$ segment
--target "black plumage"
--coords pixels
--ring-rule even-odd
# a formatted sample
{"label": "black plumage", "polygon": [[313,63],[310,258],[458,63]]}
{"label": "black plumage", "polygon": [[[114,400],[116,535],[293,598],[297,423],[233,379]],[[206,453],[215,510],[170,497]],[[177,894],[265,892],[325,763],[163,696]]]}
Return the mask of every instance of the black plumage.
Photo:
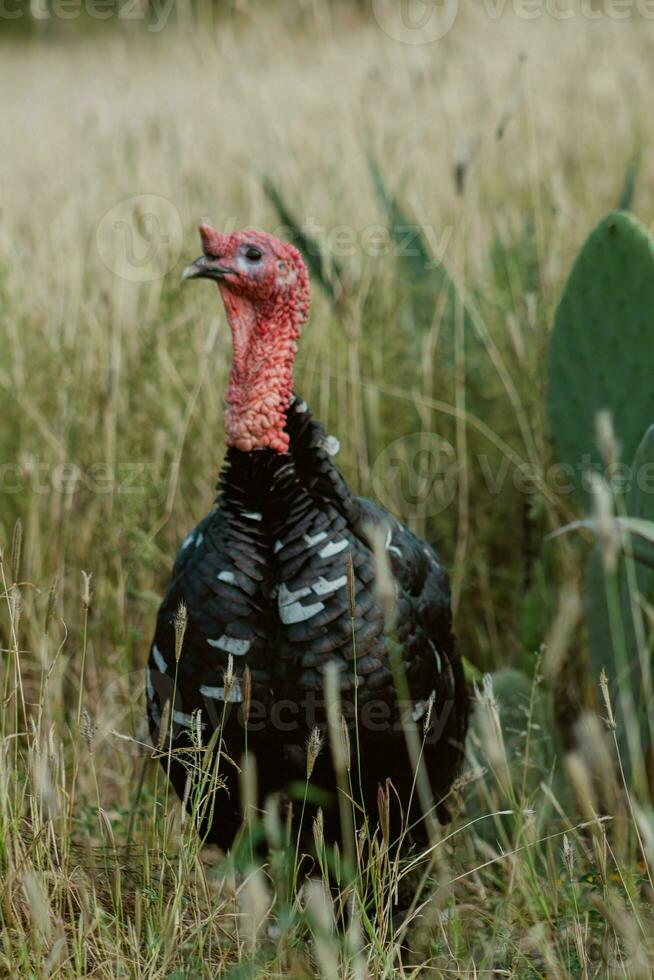
{"label": "black plumage", "polygon": [[[241,821],[238,787],[238,766],[246,744],[242,712],[246,663],[251,677],[250,701],[257,705],[257,724],[248,735],[251,750],[267,758],[268,767],[262,770],[263,789],[277,789],[282,746],[268,737],[277,629],[273,602],[274,586],[270,556],[270,541],[262,511],[274,469],[283,464],[282,457],[270,450],[247,454],[230,447],[220,477],[217,505],[184,540],[175,561],[171,581],[160,608],[147,668],[148,719],[153,739],[167,751],[160,756],[177,792],[190,808],[198,803],[197,794],[207,797],[198,772],[201,756],[197,741],[207,747],[215,730],[222,732],[220,764],[218,770],[221,788],[215,799],[203,801],[199,825],[202,833],[225,849],[231,844]],[[231,654],[233,678],[226,677]]]}
{"label": "black plumage", "polygon": [[[432,723],[424,741],[423,758],[437,804],[447,793],[460,766],[467,723],[467,692],[452,633],[448,578],[433,549],[373,502],[353,496],[332,459],[330,440],[301,400],[292,399],[285,425],[290,438],[290,452],[228,450],[217,505],[184,542],[175,562],[172,580],[161,608],[148,666],[148,711],[153,737],[167,746],[166,733],[158,732],[164,705],[176,693],[172,709],[173,759],[162,758],[180,797],[188,796],[187,775],[193,770],[192,725],[199,711],[204,745],[218,726],[222,731],[221,786],[200,823],[203,833],[223,847],[230,845],[241,821],[237,770],[246,742],[242,708],[245,666],[251,674],[251,716],[246,745],[257,756],[260,800],[305,777],[306,742],[314,724],[324,725],[323,672],[327,662],[338,665],[343,715],[356,732],[361,764],[353,765],[354,791],[375,824],[378,786],[390,778],[404,808],[412,797],[414,778],[399,715],[398,674],[405,678],[410,703],[403,706],[421,730],[428,714]],[[381,534],[395,591],[392,626],[378,592],[371,534]],[[311,781],[333,794],[335,790],[330,754],[325,750],[318,759]],[[182,601],[187,607],[187,622],[179,663],[175,657],[175,618]],[[276,710],[280,704],[293,705],[292,721],[281,724]],[[231,653],[235,675],[225,704],[225,674]],[[447,819],[446,806],[438,804],[438,816]]]}
{"label": "black plumage", "polygon": [[[376,504],[352,494],[330,455],[332,442],[301,400],[294,400],[287,416],[294,466],[274,473],[271,499],[281,503],[273,518],[280,625],[279,656],[287,666],[280,695],[301,702],[308,692],[322,692],[322,670],[329,661],[338,663],[343,713],[352,727],[356,726],[361,765],[352,765],[355,798],[361,798],[368,814],[375,817],[378,786],[390,778],[403,807],[407,807],[415,781],[399,713],[417,724],[422,742],[424,721],[429,714],[431,723],[425,737],[423,756],[440,819],[449,817],[443,802],[461,765],[468,715],[467,691],[452,632],[448,577],[434,550]],[[385,552],[393,586],[392,613],[385,609],[377,587],[375,558],[371,538],[377,537],[377,551]],[[333,786],[329,756],[325,754],[317,765],[316,781]],[[401,697],[404,678],[408,697]],[[403,814],[412,823],[417,814]],[[297,759],[300,753],[293,751],[288,758]],[[308,732],[298,732],[298,742]]]}

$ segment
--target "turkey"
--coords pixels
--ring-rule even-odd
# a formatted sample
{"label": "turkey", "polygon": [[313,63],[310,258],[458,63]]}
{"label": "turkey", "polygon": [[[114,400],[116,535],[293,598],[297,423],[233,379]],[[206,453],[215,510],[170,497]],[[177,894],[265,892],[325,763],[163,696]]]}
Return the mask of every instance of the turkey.
{"label": "turkey", "polygon": [[[237,768],[245,747],[256,755],[260,798],[306,776],[306,742],[314,727],[326,724],[323,685],[326,664],[337,665],[343,715],[355,735],[360,758],[353,768],[353,793],[374,824],[379,786],[391,780],[403,820],[417,820],[413,766],[407,750],[407,718],[419,726],[421,766],[428,775],[438,818],[449,819],[443,802],[460,767],[467,724],[467,691],[452,634],[448,578],[434,550],[376,504],[353,495],[332,459],[335,444],[291,387],[299,334],[309,312],[309,274],[296,248],[254,229],[225,236],[202,224],[203,255],[184,272],[185,279],[209,278],[217,281],[232,335],[233,351],[225,415],[226,453],[216,507],[182,543],[159,615],[148,664],[147,701],[152,738],[173,750],[161,757],[178,794],[190,805],[202,803],[197,818],[203,835],[225,848],[231,844],[241,821]],[[216,753],[222,757],[216,778],[198,785],[198,733],[204,746],[219,728]],[[392,576],[395,614],[390,625],[376,583],[380,543]],[[336,790],[329,752],[320,754],[311,780],[333,796]],[[246,683],[249,720],[240,712]]]}

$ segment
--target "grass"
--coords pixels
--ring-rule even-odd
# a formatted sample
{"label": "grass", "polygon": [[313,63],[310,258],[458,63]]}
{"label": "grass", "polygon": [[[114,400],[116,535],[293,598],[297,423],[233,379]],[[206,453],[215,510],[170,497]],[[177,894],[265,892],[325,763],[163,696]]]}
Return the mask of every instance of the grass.
{"label": "grass", "polygon": [[[610,20],[491,17],[483,5],[465,7],[452,31],[435,45],[403,45],[386,36],[368,14],[315,2],[271,13],[254,7],[214,28],[187,18],[157,34],[115,31],[1,39],[0,80],[8,94],[0,121],[3,200],[0,224],[1,685],[0,728],[0,975],[34,977],[372,976],[649,977],[653,973],[654,817],[646,796],[627,792],[619,779],[613,730],[584,709],[595,705],[610,719],[598,680],[588,668],[578,595],[588,548],[571,537],[544,539],[576,514],[572,499],[555,493],[547,478],[552,453],[544,412],[545,356],[555,304],[575,253],[596,221],[617,204],[646,120],[653,41],[648,22]],[[255,223],[274,230],[280,224],[265,189],[269,179],[347,273],[345,294],[337,304],[318,288],[298,361],[297,387],[341,441],[345,475],[436,542],[451,566],[459,645],[480,683],[467,767],[455,800],[456,818],[424,855],[409,852],[397,864],[378,832],[335,901],[319,879],[297,891],[291,883],[295,847],[274,804],[252,818],[252,833],[266,836],[271,858],[258,869],[243,849],[228,860],[202,849],[144,742],[143,670],[158,601],[180,540],[209,507],[222,454],[222,403],[230,346],[214,290],[179,287],[179,271],[199,250],[194,226],[204,217],[220,228]],[[388,217],[370,174],[371,151],[390,187],[445,265],[456,288],[428,320],[412,315],[397,255],[372,256],[367,234]],[[644,151],[633,206],[646,224],[653,211],[652,157]],[[439,481],[438,461],[457,464],[451,482]]]}

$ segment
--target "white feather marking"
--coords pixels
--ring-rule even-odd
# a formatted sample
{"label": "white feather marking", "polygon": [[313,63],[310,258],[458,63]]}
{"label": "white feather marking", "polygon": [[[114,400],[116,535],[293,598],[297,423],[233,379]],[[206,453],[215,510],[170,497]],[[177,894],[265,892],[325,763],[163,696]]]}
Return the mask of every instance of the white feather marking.
{"label": "white feather marking", "polygon": [[191,545],[196,535],[192,532],[184,539],[181,545],[180,550],[184,550]]}
{"label": "white feather marking", "polygon": [[432,641],[428,640],[429,644],[431,647],[436,661],[437,667],[438,672],[440,673],[442,669],[442,663],[440,655],[437,649]]}
{"label": "white feather marking", "polygon": [[317,595],[323,596],[331,594],[339,590],[347,585],[347,575],[344,575],[336,579],[330,581],[321,576],[312,586],[312,591]]}
{"label": "white feather marking", "polygon": [[[224,687],[215,687],[204,685],[200,687],[200,693],[205,697],[217,700],[225,701],[225,691]],[[243,699],[242,691],[238,679],[234,677],[229,692],[227,700],[228,703],[240,703]]]}
{"label": "white feather marking", "polygon": [[213,647],[222,650],[235,656],[242,656],[247,653],[251,645],[251,641],[234,638],[224,634],[216,639],[207,639],[207,643]]}
{"label": "white feather marking", "polygon": [[326,559],[338,554],[349,547],[349,542],[345,539],[340,539],[342,540],[329,542],[319,553],[319,557]]}
{"label": "white feather marking", "polygon": [[289,590],[285,584],[282,584],[279,589],[278,596],[278,604],[279,608],[290,605],[299,599],[308,596],[311,592],[311,588],[307,587],[303,587],[294,592]]}
{"label": "white feather marking", "polygon": [[386,550],[395,554],[401,558],[402,556],[400,549],[396,547],[391,544],[392,540],[393,532],[390,526],[387,530],[387,535],[385,543],[385,548]]}
{"label": "white feather marking", "polygon": [[149,667],[146,670],[146,682],[148,701],[152,702],[154,698],[154,689],[152,679],[151,671]]}
{"label": "white feather marking", "polygon": [[274,545],[274,553],[277,554],[284,547],[284,543],[280,540],[277,540]]}
{"label": "white feather marking", "polygon": [[249,519],[257,521],[262,521],[263,518],[261,513],[257,512],[242,512],[242,516]]}
{"label": "white feather marking", "polygon": [[326,435],[322,442],[322,447],[330,457],[336,456],[340,450],[340,443],[337,437],[330,435]]}
{"label": "white feather marking", "polygon": [[324,603],[317,603],[304,606],[301,603],[297,602],[290,605],[286,605],[280,608],[280,617],[283,623],[287,625],[302,622],[312,617],[324,609]]}
{"label": "white feather marking", "polygon": [[166,673],[167,669],[167,665],[161,653],[156,644],[153,644],[152,649],[152,655],[156,664],[158,670],[162,673]]}
{"label": "white feather marking", "polygon": [[305,542],[311,547],[319,543],[327,538],[327,533],[324,531],[322,531],[313,536],[309,534],[305,534],[304,537]]}
{"label": "white feather marking", "polygon": [[183,712],[179,711],[175,711],[173,714],[173,721],[177,724],[181,725],[185,727],[193,727],[194,723],[193,716]]}
{"label": "white feather marking", "polygon": [[202,532],[199,532],[196,539],[195,544],[195,548],[198,548],[202,543],[204,539],[204,536]]}
{"label": "white feather marking", "polygon": [[308,408],[307,402],[303,400],[296,403],[296,411],[299,413],[305,413]]}
{"label": "white feather marking", "polygon": [[230,571],[221,571],[217,577],[219,581],[225,582],[229,584],[236,584],[236,577],[234,573]]}

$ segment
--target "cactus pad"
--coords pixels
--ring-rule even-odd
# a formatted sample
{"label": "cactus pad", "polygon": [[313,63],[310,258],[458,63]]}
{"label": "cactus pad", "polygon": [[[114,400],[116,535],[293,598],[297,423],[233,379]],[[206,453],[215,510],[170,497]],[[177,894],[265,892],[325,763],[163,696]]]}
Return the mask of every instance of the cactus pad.
{"label": "cactus pad", "polygon": [[608,410],[611,414],[624,461],[633,459],[644,431],[654,415],[654,387],[651,376],[651,355],[654,342],[654,254],[652,242],[643,226],[626,212],[613,212],[588,237],[573,267],[558,308],[550,348],[548,408],[552,431],[559,460],[570,468],[570,475],[581,499],[588,502],[583,480],[583,471],[602,465],[596,442],[595,419],[598,412]]}
{"label": "cactus pad", "polygon": [[[654,600],[654,546],[645,541],[632,539],[635,560],[633,565],[635,591],[640,597],[633,605],[626,568],[623,560],[618,570],[616,585],[618,592],[627,663],[628,676],[622,678],[622,683],[629,683],[640,726],[643,747],[650,744],[650,721],[654,726],[654,704],[648,692],[651,682],[652,667],[645,665],[648,657],[651,665],[651,644],[648,654],[640,649],[639,635],[648,650],[647,627],[647,616],[642,617],[643,633],[637,630],[634,623],[634,605],[638,609],[643,601],[650,603]],[[629,769],[629,755],[626,732],[628,721],[622,717],[618,695],[619,686],[606,597],[606,586],[600,552],[596,547],[588,562],[585,581],[585,606],[592,676],[596,683],[602,669],[606,670],[618,724],[617,737],[624,768]],[[629,474],[629,482],[624,498],[625,510],[630,517],[654,521],[654,424],[647,431],[636,453]],[[640,659],[643,652],[645,663]]]}

